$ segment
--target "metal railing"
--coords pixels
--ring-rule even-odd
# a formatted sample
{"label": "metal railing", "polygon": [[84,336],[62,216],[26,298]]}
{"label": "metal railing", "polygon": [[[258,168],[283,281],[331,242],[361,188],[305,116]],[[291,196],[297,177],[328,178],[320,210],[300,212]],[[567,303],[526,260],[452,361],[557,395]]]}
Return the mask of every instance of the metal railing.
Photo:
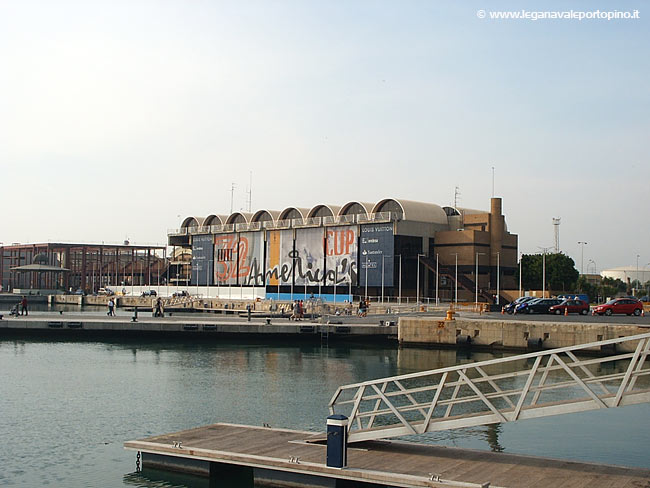
{"label": "metal railing", "polygon": [[[504,422],[650,402],[650,333],[573,346],[381,379],[339,387],[329,404],[330,412],[348,415],[349,442],[353,442]],[[576,355],[589,349],[614,351],[613,355],[580,359]],[[617,350],[628,351],[616,354]]]}
{"label": "metal railing", "polygon": [[369,215],[361,214],[351,214],[347,215],[331,216],[290,219],[274,221],[268,221],[258,222],[201,226],[193,226],[185,228],[175,229],[168,229],[167,234],[173,236],[208,233],[218,233],[254,231],[264,229],[286,229],[294,227],[306,227],[336,225],[348,225],[375,222],[389,222],[400,219],[401,215],[390,212],[377,212]]}

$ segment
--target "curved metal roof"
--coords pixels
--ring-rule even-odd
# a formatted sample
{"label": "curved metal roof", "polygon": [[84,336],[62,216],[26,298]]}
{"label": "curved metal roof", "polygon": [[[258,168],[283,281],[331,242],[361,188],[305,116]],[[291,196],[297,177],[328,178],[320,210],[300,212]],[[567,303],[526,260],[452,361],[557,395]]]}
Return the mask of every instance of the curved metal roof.
{"label": "curved metal roof", "polygon": [[300,218],[305,219],[308,214],[310,209],[306,208],[298,207],[288,207],[284,209],[283,209],[279,215],[278,220],[285,220],[288,218],[287,215],[289,212],[294,211],[298,212],[300,214]]}
{"label": "curved metal roof", "polygon": [[[180,228],[208,225],[236,223],[236,221],[249,223],[267,220],[269,215],[274,222],[291,218],[300,218],[304,219],[312,217],[322,209],[328,209],[324,213],[330,213],[334,216],[339,216],[365,212],[369,218],[371,214],[389,210],[401,213],[403,220],[422,222],[444,225],[448,225],[448,213],[452,214],[457,211],[464,215],[481,214],[488,214],[489,211],[464,208],[442,207],[437,204],[392,198],[386,198],[375,203],[355,201],[350,201],[341,206],[328,204],[318,204],[308,208],[289,206],[280,211],[276,210],[259,209],[255,213],[235,212],[229,215],[210,214],[207,218],[192,216],[186,217]],[[294,216],[288,217],[292,212]]]}
{"label": "curved metal roof", "polygon": [[203,222],[205,219],[202,217],[187,216],[183,221],[180,228],[196,227],[201,226]]}
{"label": "curved metal roof", "polygon": [[227,216],[221,215],[212,214],[208,216],[204,219],[203,226],[218,225],[223,225],[224,222]]}
{"label": "curved metal roof", "polygon": [[260,218],[265,214],[267,214],[271,217],[270,221],[275,221],[279,219],[278,218],[281,212],[276,210],[259,209],[253,214],[251,218],[251,222],[257,222],[265,220],[269,220],[270,219],[264,219]]}
{"label": "curved metal roof", "polygon": [[403,213],[401,218],[404,220],[432,223],[444,225],[448,224],[447,213],[438,205],[430,203],[419,202],[401,199],[384,199],[377,203],[373,208],[372,213],[381,212],[383,207],[389,202],[393,202],[401,207]]}
{"label": "curved metal roof", "polygon": [[321,209],[323,208],[327,209],[330,213],[329,215],[332,216],[336,216],[342,207],[337,205],[321,204],[319,204],[312,207],[307,216],[308,218],[310,217],[314,217],[317,212]]}
{"label": "curved metal roof", "polygon": [[[251,213],[243,212],[234,212],[228,216],[225,223],[227,224],[240,223],[249,223],[252,216],[252,214]],[[243,221],[243,222],[240,219],[239,223],[237,220],[240,216]]]}
{"label": "curved metal roof", "polygon": [[367,216],[369,216],[374,205],[373,203],[367,202],[351,201],[348,202],[340,208],[338,215],[349,215],[348,211],[355,205],[359,205],[364,209]]}

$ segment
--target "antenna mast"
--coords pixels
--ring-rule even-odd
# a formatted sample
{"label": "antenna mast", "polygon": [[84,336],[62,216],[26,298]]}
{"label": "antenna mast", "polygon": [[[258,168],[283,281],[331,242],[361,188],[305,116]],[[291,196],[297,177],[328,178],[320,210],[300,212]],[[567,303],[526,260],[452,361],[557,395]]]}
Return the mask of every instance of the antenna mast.
{"label": "antenna mast", "polygon": [[233,212],[234,191],[235,188],[235,182],[231,183],[231,195],[230,210],[230,214],[234,213]]}
{"label": "antenna mast", "polygon": [[460,195],[460,191],[458,186],[456,186],[454,190],[454,208],[458,209],[457,208],[458,204],[458,199]]}

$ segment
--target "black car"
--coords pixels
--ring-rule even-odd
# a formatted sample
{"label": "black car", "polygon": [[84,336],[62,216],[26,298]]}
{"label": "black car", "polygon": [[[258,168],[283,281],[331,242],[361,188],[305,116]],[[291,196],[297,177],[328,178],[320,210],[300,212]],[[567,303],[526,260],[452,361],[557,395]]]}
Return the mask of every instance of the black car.
{"label": "black car", "polygon": [[503,307],[503,312],[510,314],[514,313],[516,307],[521,304],[532,300],[534,299],[534,297],[526,296],[522,296],[507,304]]}
{"label": "black car", "polygon": [[525,313],[536,313],[545,314],[550,313],[549,310],[552,306],[561,304],[563,299],[537,299],[534,303],[530,303],[524,310]]}

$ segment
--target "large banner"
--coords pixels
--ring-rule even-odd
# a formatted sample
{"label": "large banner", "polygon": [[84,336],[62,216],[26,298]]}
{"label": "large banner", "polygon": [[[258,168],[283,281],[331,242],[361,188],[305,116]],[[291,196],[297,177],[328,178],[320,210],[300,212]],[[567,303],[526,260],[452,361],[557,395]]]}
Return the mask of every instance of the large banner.
{"label": "large banner", "polygon": [[239,284],[249,286],[264,286],[264,247],[263,232],[247,232],[239,234],[239,244],[238,248],[239,256],[239,268],[238,270]]}
{"label": "large banner", "polygon": [[324,270],[325,262],[323,234],[323,228],[307,228],[296,230],[295,249],[294,253],[295,259],[294,263],[295,267],[295,285],[316,285],[323,282]]}
{"label": "large banner", "polygon": [[357,226],[339,226],[326,228],[326,237],[325,241],[326,257],[326,285],[330,286],[334,284],[335,279],[337,284],[350,284],[356,287],[357,279]]}
{"label": "large banner", "polygon": [[383,285],[387,287],[393,286],[394,266],[394,243],[393,226],[390,224],[367,224],[361,226],[360,247],[360,286],[366,286],[366,277],[368,286],[382,286],[382,271],[383,273]]}
{"label": "large banner", "polygon": [[294,255],[293,248],[293,230],[277,230],[267,232],[266,284],[272,286],[280,284],[285,285],[292,283],[292,259]]}
{"label": "large banner", "polygon": [[210,284],[212,273],[213,253],[213,239],[212,235],[194,235],[192,238],[192,268],[191,283],[194,285],[205,286]]}
{"label": "large banner", "polygon": [[236,285],[237,281],[239,250],[239,245],[238,236],[235,232],[231,234],[214,235],[214,251],[215,273],[215,284],[224,285]]}

